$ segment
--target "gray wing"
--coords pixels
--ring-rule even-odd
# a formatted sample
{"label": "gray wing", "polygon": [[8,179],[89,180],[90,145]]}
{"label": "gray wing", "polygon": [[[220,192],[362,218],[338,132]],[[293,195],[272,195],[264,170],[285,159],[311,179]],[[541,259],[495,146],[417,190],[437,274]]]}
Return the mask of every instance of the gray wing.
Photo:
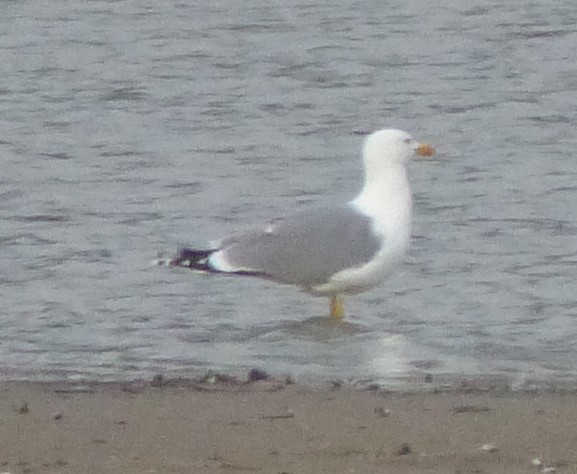
{"label": "gray wing", "polygon": [[370,218],[360,213],[348,205],[313,209],[298,213],[272,226],[265,231],[249,233],[232,239],[225,243],[223,250],[226,261],[232,266],[248,273],[258,274],[276,281],[308,287],[324,283],[334,274],[344,269],[362,266],[373,258],[382,246],[383,242],[373,231]]}

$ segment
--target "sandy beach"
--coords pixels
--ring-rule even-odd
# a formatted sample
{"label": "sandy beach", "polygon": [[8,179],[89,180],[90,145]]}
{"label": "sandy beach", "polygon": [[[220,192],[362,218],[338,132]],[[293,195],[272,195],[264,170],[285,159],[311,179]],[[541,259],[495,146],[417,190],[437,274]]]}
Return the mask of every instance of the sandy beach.
{"label": "sandy beach", "polygon": [[577,472],[577,406],[575,393],[547,391],[528,393],[494,389],[455,389],[448,391],[431,390],[412,393],[394,393],[378,390],[357,390],[336,384],[314,388],[284,381],[264,380],[243,383],[223,376],[197,381],[165,381],[160,378],[146,382],[95,384],[4,382],[0,386],[0,473],[213,473],[256,472],[280,474],[324,473],[528,473]]}

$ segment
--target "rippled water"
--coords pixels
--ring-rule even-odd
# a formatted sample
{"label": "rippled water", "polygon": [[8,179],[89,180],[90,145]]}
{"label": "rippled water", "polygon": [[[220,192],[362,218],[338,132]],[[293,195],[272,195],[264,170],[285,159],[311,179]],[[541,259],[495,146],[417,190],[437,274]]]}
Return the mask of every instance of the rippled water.
{"label": "rippled water", "polygon": [[[386,380],[425,373],[457,375],[504,375],[517,384],[574,382],[577,356],[577,205],[576,110],[577,12],[572,1],[487,1],[473,6],[445,0],[426,6],[417,1],[308,3],[298,1],[241,3],[224,0],[195,5],[177,2],[96,1],[49,3],[4,0],[0,47],[3,80],[0,86],[0,218],[0,316],[2,335],[0,372],[10,378],[77,377],[95,379],[147,377],[160,371],[172,375],[189,375],[210,369],[234,371],[256,366],[301,377],[352,377]],[[359,188],[361,139],[353,132],[385,126],[404,128],[439,148],[438,161],[411,164],[416,210],[413,247],[405,267],[380,288],[347,301],[350,325],[332,329],[318,320],[327,310],[327,301],[260,280],[200,276],[181,270],[150,267],[150,260],[180,243],[217,238],[309,204],[348,199]]]}

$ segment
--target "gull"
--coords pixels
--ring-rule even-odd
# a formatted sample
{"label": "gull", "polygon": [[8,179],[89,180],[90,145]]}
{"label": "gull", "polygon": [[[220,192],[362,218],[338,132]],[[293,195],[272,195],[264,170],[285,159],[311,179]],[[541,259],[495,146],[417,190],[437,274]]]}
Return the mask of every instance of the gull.
{"label": "gull", "polygon": [[330,297],[330,318],[337,322],[344,318],[343,295],[362,293],[381,284],[402,261],[410,243],[412,214],[412,197],[405,164],[412,155],[432,156],[435,150],[431,145],[418,143],[406,132],[396,129],[381,129],[366,136],[363,147],[364,183],[360,193],[350,202],[302,210],[257,230],[227,238],[211,248],[181,248],[175,257],[165,262],[168,266],[179,266],[207,273],[261,277],[276,282],[295,285],[313,295]]}

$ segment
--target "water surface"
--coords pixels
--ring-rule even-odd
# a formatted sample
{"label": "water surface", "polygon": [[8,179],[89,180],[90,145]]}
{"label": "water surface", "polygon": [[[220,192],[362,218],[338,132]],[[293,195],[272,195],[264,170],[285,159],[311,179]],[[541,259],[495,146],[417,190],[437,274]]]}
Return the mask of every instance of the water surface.
{"label": "water surface", "polygon": [[[417,1],[307,3],[298,1],[241,3],[222,0],[205,4],[95,0],[88,2],[3,2],[0,56],[4,76],[1,87],[0,268],[1,373],[8,378],[52,378],[123,379],[165,374],[183,377],[211,369],[234,372],[256,367],[300,377],[390,379],[430,374],[506,376],[515,385],[574,383],[576,372],[577,167],[575,129],[577,11],[571,1],[488,1],[473,7],[446,0],[425,7]],[[411,164],[416,210],[412,250],[403,268],[382,287],[346,301],[351,326],[333,330],[317,322],[327,311],[327,301],[259,280],[200,276],[181,270],[150,267],[150,260],[180,243],[205,241],[263,222],[304,206],[351,198],[359,188],[361,138],[354,133],[386,126],[403,128],[438,147],[438,160]]]}

